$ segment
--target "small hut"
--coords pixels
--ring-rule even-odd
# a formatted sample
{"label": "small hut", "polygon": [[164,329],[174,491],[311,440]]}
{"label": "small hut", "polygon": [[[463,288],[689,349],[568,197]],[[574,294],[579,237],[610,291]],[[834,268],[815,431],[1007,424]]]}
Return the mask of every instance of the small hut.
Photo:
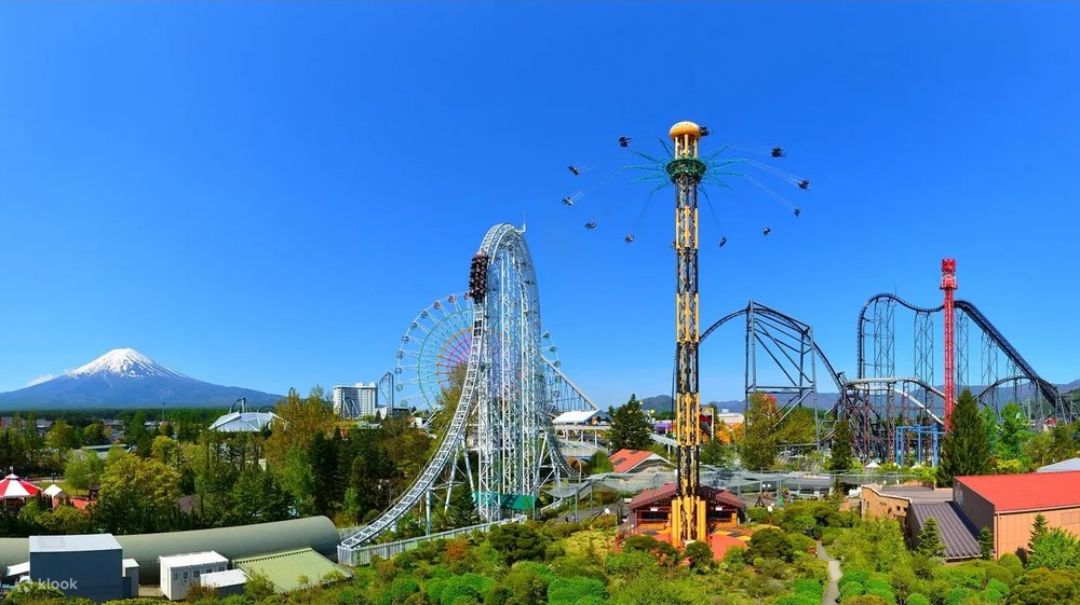
{"label": "small hut", "polygon": [[65,504],[70,504],[71,498],[59,484],[53,484],[44,489],[43,493],[45,497],[50,498],[52,509]]}

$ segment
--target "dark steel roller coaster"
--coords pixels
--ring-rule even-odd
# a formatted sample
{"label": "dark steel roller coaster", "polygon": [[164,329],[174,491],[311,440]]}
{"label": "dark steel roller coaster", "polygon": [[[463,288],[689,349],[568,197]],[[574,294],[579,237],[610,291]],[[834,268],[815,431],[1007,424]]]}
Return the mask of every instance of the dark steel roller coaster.
{"label": "dark steel roller coaster", "polygon": [[[724,316],[701,332],[702,345],[715,331],[737,319],[744,319],[744,397],[756,392],[775,396],[782,419],[802,405],[831,413],[817,416],[817,444],[789,444],[785,446],[824,445],[832,438],[832,420],[846,416],[852,428],[855,453],[864,460],[896,461],[914,453],[930,456],[931,452],[915,452],[919,448],[928,448],[944,431],[944,393],[935,377],[940,360],[935,357],[935,320],[943,311],[943,305],[928,307],[915,305],[893,294],[883,293],[870,297],[860,311],[857,324],[856,375],[850,379],[832,363],[814,340],[812,325],[755,300]],[[1073,421],[1078,415],[1071,398],[1041,376],[981,311],[971,301],[956,300],[956,384],[973,391],[982,405],[998,413],[1005,402],[1019,403],[1033,426]],[[910,337],[897,340],[897,309],[913,313]],[[973,380],[969,373],[971,359],[976,359],[982,370]],[[979,352],[972,354],[969,335],[973,331],[980,344]],[[828,376],[824,380],[830,392],[818,392],[820,371]],[[902,356],[910,355],[911,364],[901,363],[897,371],[898,347]]]}

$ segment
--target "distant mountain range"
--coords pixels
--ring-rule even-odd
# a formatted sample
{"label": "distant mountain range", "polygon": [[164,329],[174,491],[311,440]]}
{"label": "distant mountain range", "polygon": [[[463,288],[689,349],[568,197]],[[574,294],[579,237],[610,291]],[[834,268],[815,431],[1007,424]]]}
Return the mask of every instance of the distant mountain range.
{"label": "distant mountain range", "polygon": [[175,407],[226,407],[243,396],[254,407],[274,404],[280,396],[245,388],[212,384],[186,376],[152,360],[130,347],[112,350],[84,365],[56,376],[43,377],[26,387],[0,394],[0,409],[32,409],[36,410],[63,409],[127,408],[159,406],[163,403]]}

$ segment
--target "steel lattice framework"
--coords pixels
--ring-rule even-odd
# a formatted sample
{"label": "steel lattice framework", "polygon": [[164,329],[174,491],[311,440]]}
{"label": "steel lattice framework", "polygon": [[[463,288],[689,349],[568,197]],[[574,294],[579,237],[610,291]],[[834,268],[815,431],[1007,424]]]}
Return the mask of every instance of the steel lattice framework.
{"label": "steel lattice framework", "polygon": [[[944,304],[934,307],[916,306],[895,295],[883,293],[869,298],[859,313],[857,339],[857,377],[845,384],[842,412],[849,417],[856,451],[862,459],[893,460],[901,456],[895,448],[913,448],[917,436],[914,431],[897,431],[902,427],[936,427],[939,431],[945,428],[948,389],[938,389],[935,382],[934,343],[934,318],[939,315],[948,320]],[[952,320],[955,357],[955,367],[945,369],[946,384],[952,382],[959,388],[971,387],[982,404],[999,412],[1002,396],[1021,405],[1032,424],[1043,424],[1051,418],[1069,423],[1075,416],[1072,401],[1060,394],[1055,386],[1040,376],[1003,335],[973,303],[956,298]],[[913,353],[911,371],[897,372],[894,362],[896,346],[895,321],[897,308],[914,312]],[[969,331],[976,329],[979,340],[979,385],[971,384],[969,373]]]}
{"label": "steel lattice framework", "polygon": [[[552,430],[550,418],[559,405],[596,408],[561,371],[558,361],[545,358],[544,352],[553,353],[547,334],[541,332],[539,297],[535,271],[522,230],[505,223],[489,229],[470,265],[469,305],[456,298],[453,312],[443,312],[424,334],[435,334],[410,362],[408,351],[399,356],[400,363],[433,363],[434,371],[416,371],[420,382],[415,391],[441,408],[445,423],[436,451],[413,484],[375,521],[346,537],[338,549],[339,562],[352,563],[354,550],[393,528],[409,511],[422,506],[429,513],[433,494],[445,489],[444,507],[448,506],[452,486],[467,481],[481,518],[486,522],[501,519],[508,511],[533,511],[541,485],[571,473]],[[434,391],[462,363],[465,372],[457,402],[442,402]],[[419,319],[430,319],[431,308],[420,314]],[[467,320],[465,336],[458,329]],[[428,356],[423,350],[443,352]]]}
{"label": "steel lattice framework", "polygon": [[691,122],[681,122],[674,125],[669,133],[674,145],[673,159],[665,167],[676,189],[675,203],[676,300],[675,429],[677,443],[676,466],[677,475],[676,494],[671,506],[672,541],[676,547],[706,538],[706,505],[699,493],[700,402],[699,397],[698,349],[699,339],[698,238],[698,188],[707,166],[698,158],[701,127]]}

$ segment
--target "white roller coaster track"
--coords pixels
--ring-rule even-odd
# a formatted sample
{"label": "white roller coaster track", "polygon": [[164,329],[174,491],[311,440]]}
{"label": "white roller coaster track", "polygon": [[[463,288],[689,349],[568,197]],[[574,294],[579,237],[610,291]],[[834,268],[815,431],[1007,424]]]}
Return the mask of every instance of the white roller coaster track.
{"label": "white roller coaster track", "polygon": [[[482,384],[482,364],[486,348],[487,316],[484,305],[475,305],[471,331],[472,341],[461,395],[445,434],[437,449],[417,479],[389,508],[371,523],[344,538],[338,548],[338,558],[340,563],[353,564],[355,550],[387,531],[392,530],[399,520],[420,503],[425,494],[432,490],[455,456],[465,449],[466,439],[470,419],[477,410],[478,389],[488,387]],[[550,422],[550,413],[540,413],[542,420],[543,442],[555,467],[552,471],[557,479],[562,472],[569,476],[575,473],[563,456]],[[479,251],[493,258],[504,237],[512,233],[520,235],[511,225],[501,225],[488,230]],[[556,365],[540,356],[545,366],[566,381],[587,405],[595,409],[595,405],[573,385]]]}

